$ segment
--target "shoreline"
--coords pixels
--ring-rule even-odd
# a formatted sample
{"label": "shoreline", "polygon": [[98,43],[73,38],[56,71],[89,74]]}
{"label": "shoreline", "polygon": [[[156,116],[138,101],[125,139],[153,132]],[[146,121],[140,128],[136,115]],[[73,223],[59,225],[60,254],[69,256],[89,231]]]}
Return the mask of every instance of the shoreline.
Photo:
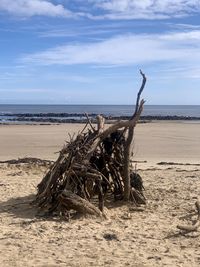
{"label": "shoreline", "polygon": [[[44,121],[42,120],[31,120],[23,121],[19,120],[7,121],[1,121],[0,119],[0,127],[3,126],[49,126],[53,125],[54,126],[65,125],[66,127],[69,125],[83,125],[87,124],[88,120],[60,120],[54,120],[48,120],[48,119]],[[143,124],[162,124],[166,123],[179,124],[198,124],[200,123],[200,119],[194,119],[196,120],[190,119],[170,119],[163,119],[159,118],[161,119],[144,120],[140,119],[137,123],[138,125]],[[106,120],[104,125],[109,125],[114,123],[118,120]],[[91,124],[95,126],[96,126],[96,120],[90,120]]]}

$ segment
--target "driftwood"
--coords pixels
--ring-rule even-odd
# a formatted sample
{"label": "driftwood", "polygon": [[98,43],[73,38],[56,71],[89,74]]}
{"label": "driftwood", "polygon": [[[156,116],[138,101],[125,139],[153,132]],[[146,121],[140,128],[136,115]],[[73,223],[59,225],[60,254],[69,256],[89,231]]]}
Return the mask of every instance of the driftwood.
{"label": "driftwood", "polygon": [[195,206],[197,210],[197,217],[196,222],[192,225],[179,225],[176,227],[180,230],[187,232],[197,231],[200,225],[200,203],[197,201],[195,204]]}
{"label": "driftwood", "polygon": [[15,164],[29,164],[44,165],[44,166],[49,165],[53,163],[53,161],[40,159],[38,158],[26,157],[24,158],[14,159],[2,161],[0,161],[0,163]]}
{"label": "driftwood", "polygon": [[[36,198],[35,203],[41,209],[50,212],[63,212],[71,210],[75,210],[81,213],[87,213],[101,216],[103,211],[105,201],[109,199],[112,195],[114,200],[120,200],[133,201],[136,205],[141,203],[145,205],[145,198],[142,192],[143,188],[142,183],[137,175],[133,175],[130,170],[130,164],[131,146],[133,139],[134,129],[139,119],[143,109],[144,101],[139,99],[146,83],[146,76],[141,72],[142,77],[142,84],[137,96],[136,105],[133,115],[130,120],[124,121],[119,121],[105,129],[105,120],[101,115],[97,116],[97,129],[94,128],[87,115],[87,124],[74,140],[70,135],[70,142],[67,142],[61,151],[57,160],[50,168],[46,175],[38,185],[38,192]],[[94,205],[94,201],[98,202],[98,208]]]}
{"label": "driftwood", "polygon": [[[131,182],[130,181],[130,167],[131,149],[131,145],[133,140],[134,130],[135,125],[133,123],[128,129],[128,135],[127,139],[125,143],[124,156],[124,199],[129,201],[131,189],[130,186]],[[140,106],[139,107],[140,97],[142,92],[145,86],[146,82],[146,78],[140,69],[140,72],[143,78],[142,84],[140,89],[138,93],[136,104],[135,111],[132,117],[132,121],[137,115],[137,113],[140,117],[140,113],[141,114],[139,110]],[[143,105],[144,104],[142,100],[142,107]]]}
{"label": "driftwood", "polygon": [[77,211],[83,214],[87,214],[86,213],[93,215],[102,216],[102,212],[90,202],[77,195],[68,190],[64,190],[59,196],[60,203],[68,210],[72,209]]}

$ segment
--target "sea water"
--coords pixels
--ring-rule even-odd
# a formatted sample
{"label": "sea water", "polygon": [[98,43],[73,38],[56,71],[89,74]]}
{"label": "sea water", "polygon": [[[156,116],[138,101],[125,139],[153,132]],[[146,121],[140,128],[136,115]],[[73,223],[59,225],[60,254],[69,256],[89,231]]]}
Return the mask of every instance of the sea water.
{"label": "sea water", "polygon": [[[40,114],[38,113],[45,114],[49,113],[56,114],[60,113],[77,114],[82,114],[86,113],[91,114],[103,114],[107,116],[129,116],[133,113],[134,109],[134,105],[8,105],[2,104],[0,107],[0,120],[6,122],[9,117],[10,119],[13,114],[13,118],[15,118],[14,114]],[[200,117],[200,105],[145,105],[142,115],[147,116],[174,116],[195,117]]]}

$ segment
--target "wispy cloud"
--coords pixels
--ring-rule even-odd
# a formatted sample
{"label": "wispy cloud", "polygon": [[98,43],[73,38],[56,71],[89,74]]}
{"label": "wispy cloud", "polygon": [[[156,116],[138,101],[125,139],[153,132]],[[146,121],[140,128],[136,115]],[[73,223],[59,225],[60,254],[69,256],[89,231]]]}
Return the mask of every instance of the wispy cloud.
{"label": "wispy cloud", "polygon": [[200,0],[144,0],[140,1],[136,0],[98,0],[100,1],[92,0],[88,0],[88,2],[92,3],[95,7],[104,11],[104,17],[111,19],[165,19],[173,17],[181,17],[186,16],[190,14],[199,12],[200,8]]}
{"label": "wispy cloud", "polygon": [[200,30],[200,25],[189,24],[179,23],[173,24],[175,23],[167,23],[166,25],[172,26],[170,27],[172,28],[180,30]]}
{"label": "wispy cloud", "polygon": [[42,16],[61,17],[86,17],[90,19],[109,19],[113,20],[122,19],[166,19],[176,17],[181,17],[191,15],[200,12],[200,0],[141,0],[143,1],[135,0],[84,0],[86,1],[78,0],[65,1],[47,0],[0,0],[0,10],[15,15],[28,17],[38,15]]}
{"label": "wispy cloud", "polygon": [[34,88],[12,88],[8,89],[1,89],[1,93],[7,92],[8,93],[24,93],[29,94],[29,93],[33,94],[31,93],[37,94],[42,92],[45,93],[49,90],[46,89]]}
{"label": "wispy cloud", "polygon": [[59,29],[49,30],[39,33],[39,37],[49,38],[49,37],[53,38],[62,37],[69,37],[92,36],[96,36],[104,34],[111,34],[121,31],[118,29],[92,29],[88,27],[83,27],[81,28],[76,30],[72,29]]}
{"label": "wispy cloud", "polygon": [[59,46],[42,52],[26,55],[21,58],[22,62],[46,65],[58,64],[65,65],[81,64],[102,65],[108,66],[111,65],[124,65],[126,66],[151,63],[156,62],[164,62],[175,61],[180,63],[183,62],[192,62],[194,63],[200,60],[200,31],[189,31],[187,32],[175,32],[164,34],[133,34],[113,37],[103,41],[98,42]]}

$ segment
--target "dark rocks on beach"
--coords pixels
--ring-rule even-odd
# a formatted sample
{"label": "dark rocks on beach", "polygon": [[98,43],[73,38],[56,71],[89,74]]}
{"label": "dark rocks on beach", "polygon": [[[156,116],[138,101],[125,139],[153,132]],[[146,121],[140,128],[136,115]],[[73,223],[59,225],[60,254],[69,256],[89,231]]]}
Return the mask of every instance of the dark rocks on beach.
{"label": "dark rocks on beach", "polygon": [[[7,117],[6,121],[8,122],[10,121],[15,122],[13,121],[26,122],[32,122],[53,123],[83,123],[87,122],[87,119],[84,113],[20,113],[12,114],[8,113],[10,114],[0,114],[0,121],[2,121],[1,117]],[[173,121],[177,120],[194,121],[200,120],[200,117],[179,116],[173,115],[174,116],[166,115],[168,116],[152,115],[149,115],[145,116],[141,116],[140,121],[141,122],[149,122],[153,120],[169,120]],[[113,121],[120,120],[128,120],[132,117],[130,116],[116,116],[100,114],[105,117],[107,123],[112,123]],[[96,116],[99,114],[92,113],[87,115],[88,116],[92,122],[96,123]]]}

